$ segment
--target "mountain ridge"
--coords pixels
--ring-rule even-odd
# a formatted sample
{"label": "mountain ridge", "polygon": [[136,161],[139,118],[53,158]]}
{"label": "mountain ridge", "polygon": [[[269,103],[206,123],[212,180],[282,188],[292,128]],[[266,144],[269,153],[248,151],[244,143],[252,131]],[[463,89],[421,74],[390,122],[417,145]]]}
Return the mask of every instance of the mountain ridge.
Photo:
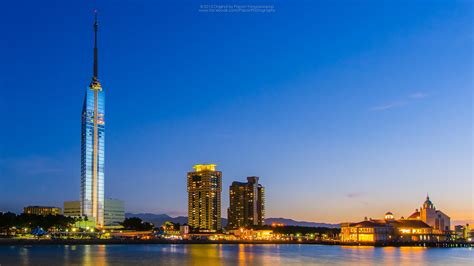
{"label": "mountain ridge", "polygon": [[[174,223],[178,223],[182,224],[187,223],[187,216],[179,216],[173,217],[169,215],[165,214],[143,213],[126,213],[125,216],[127,218],[133,217],[137,217],[143,220],[143,221],[150,222],[157,226],[162,224],[166,221],[170,221]],[[265,218],[265,224],[280,223],[284,224],[288,226],[295,226],[316,227],[339,228],[340,226],[339,224],[323,223],[304,221],[298,221],[288,218],[284,218],[281,217],[277,218]],[[222,224],[224,227],[227,223],[227,219],[222,217]]]}

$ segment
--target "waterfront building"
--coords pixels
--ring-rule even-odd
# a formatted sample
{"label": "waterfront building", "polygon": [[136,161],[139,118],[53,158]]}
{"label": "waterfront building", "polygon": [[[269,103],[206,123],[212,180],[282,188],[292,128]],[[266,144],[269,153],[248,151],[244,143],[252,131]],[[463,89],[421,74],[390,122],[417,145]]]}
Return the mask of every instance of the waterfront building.
{"label": "waterfront building", "polygon": [[89,231],[90,230],[95,230],[95,229],[97,226],[96,222],[93,220],[88,220],[85,218],[81,219],[80,219],[75,222],[74,227],[84,229]]}
{"label": "waterfront building", "polygon": [[341,223],[341,233],[340,237],[342,242],[358,242],[375,243],[395,241],[404,242],[433,241],[438,239],[433,234],[432,228],[427,224],[419,220],[412,220],[402,219],[396,220],[391,212],[387,212],[384,220],[371,219],[367,219],[361,222],[355,223]]}
{"label": "waterfront building", "polygon": [[230,193],[229,194],[230,204],[228,210],[228,229],[235,229],[241,227],[263,226],[264,222],[265,211],[264,204],[264,187],[258,183],[260,177],[252,176],[247,178],[248,182],[244,183],[234,181],[229,189]]}
{"label": "waterfront building", "polygon": [[179,230],[180,230],[180,234],[181,236],[185,236],[189,234],[190,232],[189,226],[187,225],[180,225]]}
{"label": "waterfront building", "polygon": [[81,215],[81,205],[80,201],[67,201],[63,203],[64,216],[76,217],[80,217]]}
{"label": "waterfront building", "polygon": [[341,223],[341,232],[340,237],[342,242],[368,242],[372,243],[377,242],[389,241],[394,232],[393,228],[384,223],[378,223],[374,221],[370,220],[366,220],[356,223]]}
{"label": "waterfront building", "polygon": [[342,242],[366,242],[370,243],[385,242],[427,242],[444,241],[448,239],[449,235],[434,229],[422,220],[408,219],[401,218],[397,220],[391,212],[387,212],[384,219],[365,219],[364,221],[356,223],[341,223],[341,233],[340,237]]}
{"label": "waterfront building", "polygon": [[240,229],[233,230],[233,234],[237,239],[246,240],[275,240],[276,238],[273,232],[273,230],[265,229],[250,229],[238,228]]}
{"label": "waterfront building", "polygon": [[120,200],[116,199],[105,199],[104,204],[104,227],[109,228],[118,227],[116,228],[120,228],[124,227],[120,224],[123,223],[125,219],[125,215],[124,202]]}
{"label": "waterfront building", "polygon": [[397,241],[406,242],[433,241],[437,241],[441,240],[440,236],[433,234],[433,230],[429,225],[422,221],[409,220],[403,219],[399,219],[388,224],[395,228],[395,235],[394,239]]}
{"label": "waterfront building", "polygon": [[426,223],[430,226],[435,230],[439,232],[443,232],[447,233],[450,229],[450,217],[441,211],[436,209],[434,205],[430,199],[428,195],[420,210],[416,209],[414,213],[413,213],[407,218],[410,220],[420,220]]}
{"label": "waterfront building", "polygon": [[50,215],[57,215],[61,214],[61,208],[56,207],[42,206],[26,206],[28,207],[24,207],[24,209],[23,213],[28,214],[32,214],[45,216]]}
{"label": "waterfront building", "polygon": [[221,201],[222,179],[222,172],[216,170],[216,164],[198,164],[193,167],[195,171],[188,172],[187,177],[188,205],[188,224],[194,231],[203,232],[216,232],[221,230]]}
{"label": "waterfront building", "polygon": [[178,239],[182,236],[181,235],[180,227],[174,224],[173,222],[169,221],[165,221],[162,225],[161,227],[163,230],[161,234],[164,238],[169,239]]}
{"label": "waterfront building", "polygon": [[78,218],[75,223],[74,227],[90,230],[88,229],[95,228],[97,225],[95,219],[90,219],[86,216],[82,216],[81,213],[81,201],[67,201],[63,203],[64,211],[64,216]]}
{"label": "waterfront building", "polygon": [[471,238],[471,233],[473,229],[469,224],[465,224],[467,225],[457,225],[455,226],[455,230],[456,238],[458,239],[469,240],[467,239]]}
{"label": "waterfront building", "polygon": [[[125,220],[124,202],[120,200],[116,199],[104,199],[104,224],[100,227],[108,228],[120,228],[124,227],[120,224]],[[82,221],[78,227],[99,227],[96,223],[96,219],[90,219],[89,217],[81,215],[81,201],[65,201],[64,204],[64,215],[67,216],[81,218]]]}
{"label": "waterfront building", "polygon": [[104,226],[104,171],[105,151],[104,147],[105,135],[105,93],[98,79],[98,51],[97,42],[98,24],[96,15],[94,26],[94,52],[93,75],[89,86],[86,90],[82,112],[81,153],[81,191],[80,200],[81,216],[85,216],[95,221],[98,227]]}
{"label": "waterfront building", "polygon": [[384,242],[388,241],[411,242],[416,242],[421,241],[425,242],[436,241],[444,241],[451,238],[450,223],[450,217],[435,208],[428,196],[420,210],[417,210],[407,218],[395,219],[393,213],[387,212],[383,220],[369,219],[365,219],[365,221],[357,223],[345,223],[341,224],[341,242]]}

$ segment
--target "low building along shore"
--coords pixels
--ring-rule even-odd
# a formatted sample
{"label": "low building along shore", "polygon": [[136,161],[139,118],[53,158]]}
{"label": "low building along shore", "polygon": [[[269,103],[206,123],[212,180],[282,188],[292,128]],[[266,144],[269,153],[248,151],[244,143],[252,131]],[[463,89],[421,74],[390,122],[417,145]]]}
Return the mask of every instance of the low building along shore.
{"label": "low building along shore", "polygon": [[395,219],[393,213],[389,212],[386,213],[384,219],[366,219],[363,221],[355,223],[341,223],[341,242],[368,243],[399,242],[438,242],[450,240],[452,233],[450,230],[450,217],[435,208],[428,196],[420,210],[417,210],[407,218]]}

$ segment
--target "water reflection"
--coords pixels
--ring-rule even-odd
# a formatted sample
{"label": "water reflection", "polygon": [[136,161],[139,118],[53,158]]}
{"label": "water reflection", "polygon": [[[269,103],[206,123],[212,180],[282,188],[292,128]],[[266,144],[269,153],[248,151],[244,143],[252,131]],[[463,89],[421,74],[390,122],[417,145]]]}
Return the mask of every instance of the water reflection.
{"label": "water reflection", "polygon": [[238,245],[238,253],[239,265],[245,265],[246,256],[245,251],[245,246],[243,244],[239,244],[241,245]]}
{"label": "water reflection", "polygon": [[474,253],[472,249],[466,248],[439,248],[405,247],[401,248],[389,247],[384,248],[305,245],[249,245],[245,244],[233,245],[203,244],[191,245],[106,245],[48,246],[23,246],[0,247],[0,265],[96,265],[100,266],[133,264],[152,265],[202,265],[209,266],[232,265],[316,265],[339,264],[368,265],[463,265],[471,265],[474,260]]}
{"label": "water reflection", "polygon": [[107,260],[107,246],[105,245],[98,245],[97,247],[97,251],[98,255],[97,256],[93,256],[95,257],[92,265],[102,266],[106,266],[108,265]]}
{"label": "water reflection", "polygon": [[[20,260],[22,265],[28,265],[29,263],[29,251],[27,247],[22,247],[19,249],[20,255],[21,260],[20,258]],[[0,263],[1,265],[1,261]]]}
{"label": "water reflection", "polygon": [[223,265],[222,254],[220,247],[223,245],[211,244],[207,244],[203,245],[186,245],[186,254],[192,264],[201,263],[208,266],[218,266]]}
{"label": "water reflection", "polygon": [[78,247],[74,246],[71,249],[72,251],[64,262],[64,263],[68,264],[71,262],[75,262],[75,256],[82,254],[80,264],[87,266],[108,266],[107,257],[107,245],[83,245]]}

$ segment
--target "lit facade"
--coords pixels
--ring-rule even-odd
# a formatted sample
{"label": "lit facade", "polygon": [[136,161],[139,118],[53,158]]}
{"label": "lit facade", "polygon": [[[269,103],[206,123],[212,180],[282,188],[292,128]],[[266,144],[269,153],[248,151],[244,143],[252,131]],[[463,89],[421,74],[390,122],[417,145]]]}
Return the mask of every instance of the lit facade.
{"label": "lit facade", "polygon": [[450,217],[441,211],[436,209],[434,205],[430,199],[428,195],[420,210],[414,210],[416,211],[407,218],[413,220],[421,220],[429,225],[435,230],[439,232],[448,232],[451,226],[450,223]]}
{"label": "lit facade", "polygon": [[192,227],[194,231],[205,232],[216,232],[221,230],[221,202],[222,180],[222,172],[216,170],[216,164],[208,164],[206,165],[194,165],[194,172],[188,172],[187,177],[188,205],[188,225]]}
{"label": "lit facade", "polygon": [[390,240],[390,236],[394,233],[394,229],[385,224],[367,220],[357,223],[341,223],[341,242],[367,242],[372,243],[386,241]]}
{"label": "lit facade", "polygon": [[179,229],[180,231],[180,235],[184,236],[189,234],[190,233],[189,226],[187,225],[180,225]]}
{"label": "lit facade", "polygon": [[435,241],[440,240],[438,236],[434,235],[431,227],[422,221],[402,219],[397,220],[393,218],[393,214],[387,213],[384,220],[370,219],[356,223],[345,223],[341,224],[341,241],[344,242],[369,243],[392,242],[406,242]]}
{"label": "lit facade", "polygon": [[233,233],[237,239],[250,240],[274,240],[275,238],[275,234],[274,236],[273,230],[263,229],[264,230],[260,230],[248,229],[241,228],[234,230]]}
{"label": "lit facade", "polygon": [[264,187],[258,183],[259,177],[251,176],[253,177],[247,177],[248,182],[244,183],[240,182],[233,182],[229,189],[230,193],[229,194],[230,204],[228,210],[228,229],[235,229],[241,227],[263,226],[264,222],[265,212],[264,204],[265,200],[264,191]]}
{"label": "lit facade", "polygon": [[383,220],[371,219],[365,219],[365,221],[357,223],[345,223],[341,224],[341,242],[367,242],[371,243],[392,241],[401,242],[428,242],[445,241],[451,238],[450,223],[450,217],[436,209],[428,196],[420,210],[417,210],[407,218],[395,219],[393,213],[387,212]]}
{"label": "lit facade", "polygon": [[468,224],[464,225],[459,225],[455,226],[455,232],[456,236],[458,239],[462,239],[470,241],[472,240],[473,228]]}
{"label": "lit facade", "polygon": [[[125,220],[124,202],[120,200],[114,199],[104,199],[104,222],[103,227],[108,228],[123,227],[119,224]],[[64,204],[64,216],[77,217],[81,217],[81,201],[65,201]],[[87,221],[93,221],[94,226],[96,226],[96,221],[88,218]],[[90,222],[87,226],[91,226]]]}
{"label": "lit facade", "polygon": [[61,214],[61,208],[56,207],[40,206],[26,206],[28,207],[24,207],[24,213],[27,214],[32,214],[45,216],[50,215],[57,215]]}
{"label": "lit facade", "polygon": [[92,80],[89,86],[86,90],[82,112],[81,156],[81,193],[80,197],[81,209],[81,216],[87,216],[89,220],[94,220],[99,227],[104,226],[104,188],[105,134],[105,93],[98,79],[98,57],[97,38],[98,24],[96,19],[94,26],[95,37],[94,52],[94,67]]}

